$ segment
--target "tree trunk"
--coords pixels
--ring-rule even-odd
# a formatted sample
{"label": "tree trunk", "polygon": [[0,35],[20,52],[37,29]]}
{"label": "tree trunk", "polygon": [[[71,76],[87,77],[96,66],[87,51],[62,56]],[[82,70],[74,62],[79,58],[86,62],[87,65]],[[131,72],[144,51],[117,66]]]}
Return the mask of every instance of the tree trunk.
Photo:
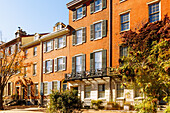
{"label": "tree trunk", "polygon": [[0,89],[0,110],[4,110],[3,103],[3,90]]}

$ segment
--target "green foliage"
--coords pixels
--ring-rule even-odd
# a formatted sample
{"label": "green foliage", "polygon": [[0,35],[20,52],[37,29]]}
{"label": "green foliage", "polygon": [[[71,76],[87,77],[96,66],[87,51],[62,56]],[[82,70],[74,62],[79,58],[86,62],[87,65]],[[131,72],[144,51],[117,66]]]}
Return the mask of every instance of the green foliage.
{"label": "green foliage", "polygon": [[170,106],[168,106],[166,110],[165,109],[164,113],[170,113]]}
{"label": "green foliage", "polygon": [[75,109],[79,109],[77,110],[81,109],[82,105],[80,98],[77,95],[77,90],[67,90],[63,92],[52,92],[52,94],[50,94],[50,102],[48,107],[48,111],[51,113],[60,112],[65,113],[69,112],[70,113],[74,111]]}
{"label": "green foliage", "polygon": [[145,111],[149,110],[150,108],[155,111],[155,110],[157,106],[150,103],[150,102],[147,98],[151,99],[156,98],[155,100],[160,100],[164,97],[166,97],[170,96],[170,93],[168,89],[170,86],[170,21],[169,17],[165,16],[165,17],[162,21],[158,21],[154,23],[146,23],[142,28],[138,30],[138,32],[129,31],[125,33],[122,37],[124,39],[124,43],[121,45],[128,46],[128,49],[129,53],[127,57],[124,57],[120,59],[121,63],[125,64],[119,68],[117,72],[121,75],[122,75],[122,79],[124,83],[123,85],[126,85],[126,87],[132,87],[136,86],[140,87],[140,91],[147,97],[145,101],[144,99],[144,104],[149,104],[150,106],[149,108],[145,107],[141,107],[146,105],[140,104],[138,109],[141,110],[141,109]]}
{"label": "green foliage", "polygon": [[92,109],[93,108],[97,109],[101,108],[101,104],[104,102],[101,100],[91,100]]}

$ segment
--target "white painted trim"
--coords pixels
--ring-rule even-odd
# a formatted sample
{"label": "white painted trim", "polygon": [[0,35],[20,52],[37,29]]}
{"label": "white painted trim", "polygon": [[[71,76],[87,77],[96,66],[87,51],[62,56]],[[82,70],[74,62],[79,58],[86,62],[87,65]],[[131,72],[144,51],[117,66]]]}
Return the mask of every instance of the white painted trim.
{"label": "white painted trim", "polygon": [[130,9],[127,10],[120,13],[118,14],[121,15],[127,13],[128,13],[132,10]]}
{"label": "white painted trim", "polygon": [[74,55],[74,57],[81,56],[85,54],[81,53],[79,54]]}
{"label": "white painted trim", "polygon": [[148,5],[158,2],[162,1],[160,0],[152,0],[152,1],[145,3]]}
{"label": "white painted trim", "polygon": [[34,84],[38,84],[38,82],[34,82]]}
{"label": "white painted trim", "polygon": [[105,49],[99,49],[97,50],[92,51],[95,52],[99,52]]}
{"label": "white painted trim", "polygon": [[102,22],[104,20],[100,20],[98,21],[92,23],[95,24]]}
{"label": "white painted trim", "polygon": [[121,3],[126,1],[128,0],[123,0],[119,1],[119,3]]}

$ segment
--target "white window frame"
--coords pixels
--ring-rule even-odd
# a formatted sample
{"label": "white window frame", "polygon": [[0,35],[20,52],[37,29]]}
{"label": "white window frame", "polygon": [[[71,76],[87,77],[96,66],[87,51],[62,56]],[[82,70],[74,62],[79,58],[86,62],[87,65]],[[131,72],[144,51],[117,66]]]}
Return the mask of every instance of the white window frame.
{"label": "white window frame", "polygon": [[[122,12],[118,15],[120,15],[120,31],[122,32],[131,30],[130,29],[130,10],[128,10],[123,12]],[[129,20],[122,23],[121,21],[121,17],[125,15],[128,14],[129,18]],[[126,23],[129,23],[129,28],[124,30],[122,30],[122,25]]]}
{"label": "white window frame", "polygon": [[[98,98],[101,99],[105,99],[106,97],[106,84],[104,83],[100,83],[102,84],[98,84]],[[104,91],[104,97],[99,97],[99,93],[102,92],[103,92],[103,91],[101,91],[99,92],[99,85],[104,85]]]}
{"label": "white window frame", "polygon": [[[76,72],[80,73],[83,69],[82,68],[82,61],[83,55],[77,55],[79,56],[75,56],[75,68],[76,66],[75,70]],[[78,71],[77,70],[77,58],[80,57],[81,57],[80,62],[81,66],[80,64],[81,70],[80,72]]]}
{"label": "white window frame", "polygon": [[94,0],[94,9],[94,13],[96,13],[102,10],[103,9],[102,6],[103,3],[102,2],[102,0],[101,1],[101,3],[98,5],[101,5],[101,9],[100,9],[96,11],[96,3],[95,2],[98,0]]}
{"label": "white window frame", "polygon": [[[66,56],[60,56],[54,59],[54,72],[61,71],[65,71],[66,69],[67,60],[66,62],[67,59]],[[62,69],[59,70],[59,66],[58,61],[60,59],[62,59],[63,63],[62,64]],[[64,62],[65,59],[65,64]],[[56,68],[58,69],[55,69]]]}
{"label": "white window frame", "polygon": [[127,1],[128,0],[119,0],[119,4],[120,3]]}
{"label": "white window frame", "polygon": [[[95,51],[94,54],[94,58],[95,56],[96,57],[96,53],[101,53],[101,63],[100,61],[101,65],[101,70],[102,68],[102,64],[103,66],[102,61],[102,54],[103,56],[102,51]],[[96,58],[95,58],[94,63],[95,70],[97,71],[96,66]]]}
{"label": "white window frame", "polygon": [[76,45],[79,45],[83,43],[82,39],[83,37],[83,28],[76,30],[76,40],[78,39],[78,34],[77,36],[78,31],[81,31],[81,42],[77,43],[77,41],[76,41]]}
{"label": "white window frame", "polygon": [[[91,94],[92,86],[89,84],[88,84],[84,86],[84,98],[86,99],[90,99],[91,98]],[[86,87],[86,86],[90,86],[90,92],[89,90],[90,96],[88,97],[86,97],[86,92],[87,94]]]}
{"label": "white window frame", "polygon": [[[48,86],[48,82],[43,82],[43,94],[46,96],[48,95]],[[47,90],[46,94],[45,92],[44,94],[45,89],[45,85],[44,84],[47,84],[46,90]]]}
{"label": "white window frame", "polygon": [[[59,39],[58,37],[58,49],[61,48],[65,47],[64,46],[64,37],[60,37]],[[62,43],[62,46],[60,48],[60,43]],[[62,42],[60,42],[61,40],[62,38]]]}
{"label": "white window frame", "polygon": [[[83,18],[83,8],[82,6],[76,9],[76,20],[78,20],[82,18]],[[79,13],[79,14],[77,13],[79,12],[78,11],[81,7],[82,9],[82,11],[80,12]],[[81,15],[82,16],[78,18],[78,15],[79,15],[80,13]]]}
{"label": "white window frame", "polygon": [[[34,47],[33,50],[33,56],[37,56],[37,47]],[[36,50],[36,51],[35,52],[35,50]]]}
{"label": "white window frame", "polygon": [[[147,3],[148,7],[148,17],[150,18],[150,15],[151,15],[155,14],[155,12],[152,14],[150,14],[149,13],[149,6],[157,3],[159,4],[159,12],[158,10],[159,16],[159,20],[158,21],[162,20],[161,19],[161,0],[154,0],[152,1]],[[154,23],[152,22],[150,22],[150,20],[149,21],[150,23]],[[153,21],[155,22],[157,21]]]}
{"label": "white window frame", "polygon": [[[94,25],[94,40],[102,39],[102,33],[103,29],[102,25],[102,21],[97,21],[99,22],[95,22]],[[101,33],[101,37],[96,38],[96,34],[95,36],[96,32],[95,27],[96,24],[101,24],[101,31],[100,29]]]}

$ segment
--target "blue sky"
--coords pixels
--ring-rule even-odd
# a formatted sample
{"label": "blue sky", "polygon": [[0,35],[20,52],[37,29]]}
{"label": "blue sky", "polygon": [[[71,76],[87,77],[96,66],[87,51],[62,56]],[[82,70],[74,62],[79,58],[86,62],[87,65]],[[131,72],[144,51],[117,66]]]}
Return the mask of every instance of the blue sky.
{"label": "blue sky", "polygon": [[0,0],[0,31],[2,31],[2,40],[6,42],[16,37],[15,36],[14,33],[18,30],[18,26],[20,26],[23,30],[27,32],[27,34],[41,33],[48,32],[52,32],[54,24],[60,21],[66,24],[68,24],[68,17],[69,19],[68,10],[66,4],[72,0]]}

